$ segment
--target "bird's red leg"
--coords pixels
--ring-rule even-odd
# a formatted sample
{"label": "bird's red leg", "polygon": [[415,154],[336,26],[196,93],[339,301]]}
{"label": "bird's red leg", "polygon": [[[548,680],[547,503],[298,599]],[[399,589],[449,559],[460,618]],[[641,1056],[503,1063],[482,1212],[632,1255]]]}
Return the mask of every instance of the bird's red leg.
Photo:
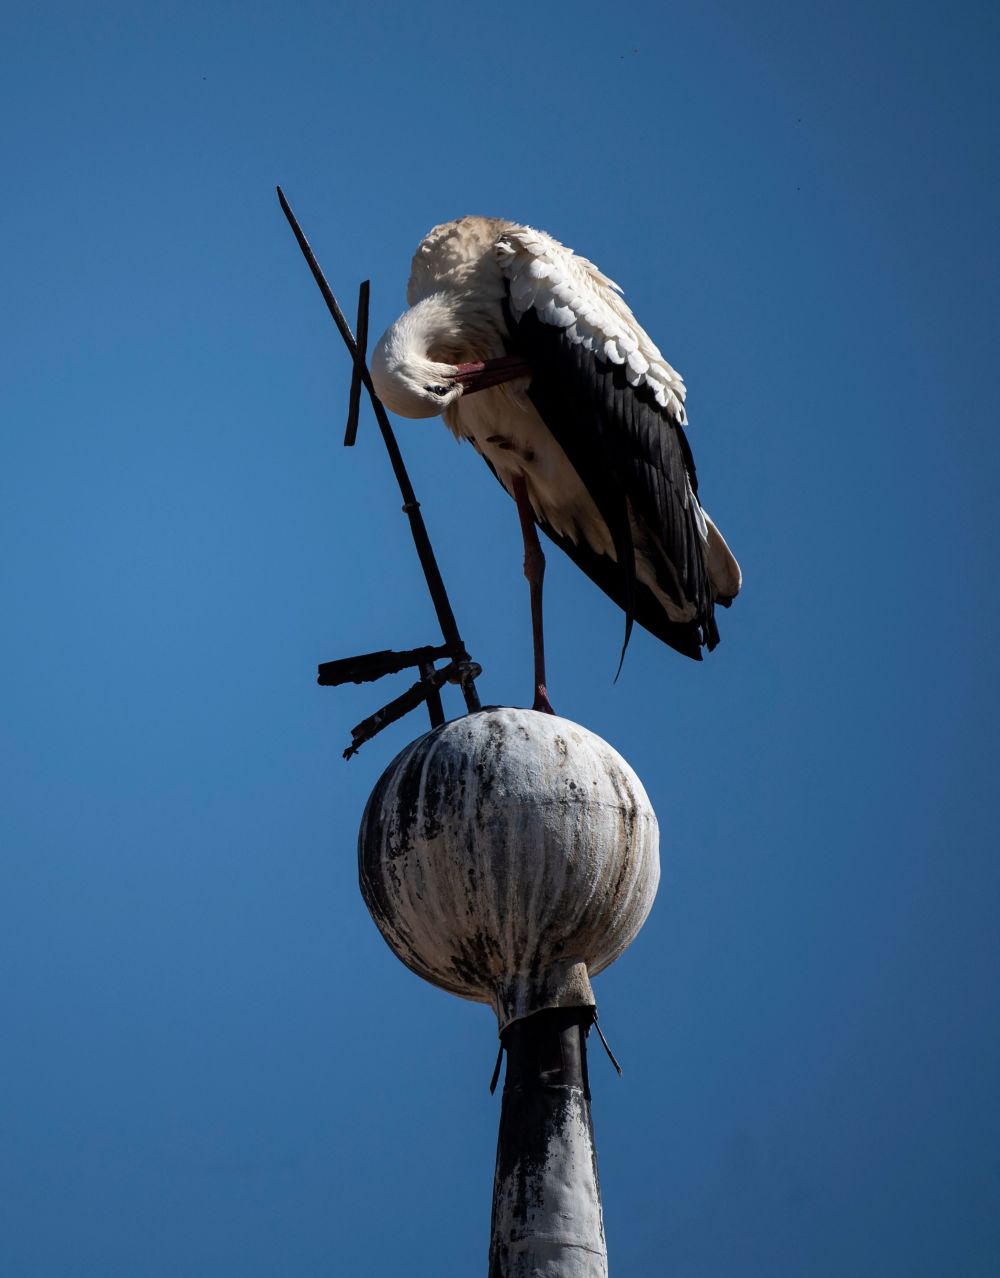
{"label": "bird's red leg", "polygon": [[529,585],[531,607],[534,656],[535,690],[533,710],[554,714],[547,692],[545,670],[542,607],[542,587],[545,565],[545,560],[537,533],[534,513],[529,500],[524,475],[518,475],[514,480],[514,495],[518,511],[524,545],[524,573]]}

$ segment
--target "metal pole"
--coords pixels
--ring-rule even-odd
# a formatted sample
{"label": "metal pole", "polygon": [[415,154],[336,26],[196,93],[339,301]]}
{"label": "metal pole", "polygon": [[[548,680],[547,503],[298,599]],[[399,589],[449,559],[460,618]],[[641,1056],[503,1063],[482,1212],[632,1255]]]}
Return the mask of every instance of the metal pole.
{"label": "metal pole", "polygon": [[508,1058],[500,1123],[492,1213],[489,1278],[607,1278],[607,1258],[591,1112],[586,1053],[586,1033],[595,1013],[591,1006],[544,1010],[514,1022],[505,1029],[502,1040]]}

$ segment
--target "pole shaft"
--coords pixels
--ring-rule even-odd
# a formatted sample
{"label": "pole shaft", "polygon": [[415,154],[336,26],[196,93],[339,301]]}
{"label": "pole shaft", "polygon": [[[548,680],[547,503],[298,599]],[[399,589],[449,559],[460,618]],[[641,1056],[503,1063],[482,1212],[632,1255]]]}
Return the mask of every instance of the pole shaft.
{"label": "pole shaft", "polygon": [[503,1043],[508,1055],[499,1132],[491,1230],[489,1278],[607,1278],[607,1261],[586,1062],[586,1031],[594,1016],[591,1007],[548,1009],[512,1023],[504,1032]]}

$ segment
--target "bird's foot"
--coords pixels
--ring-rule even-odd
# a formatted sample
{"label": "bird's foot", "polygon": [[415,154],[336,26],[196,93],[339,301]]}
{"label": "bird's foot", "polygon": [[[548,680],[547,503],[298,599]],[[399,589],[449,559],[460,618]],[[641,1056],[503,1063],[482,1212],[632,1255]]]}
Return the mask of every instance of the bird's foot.
{"label": "bird's foot", "polygon": [[549,700],[546,688],[543,684],[536,684],[534,701],[532,707],[534,711],[555,715],[556,713]]}

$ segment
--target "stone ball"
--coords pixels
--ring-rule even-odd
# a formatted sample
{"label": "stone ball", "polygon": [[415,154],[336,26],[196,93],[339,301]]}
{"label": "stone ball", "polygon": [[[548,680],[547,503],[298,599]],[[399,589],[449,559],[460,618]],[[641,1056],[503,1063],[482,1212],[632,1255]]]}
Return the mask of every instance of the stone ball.
{"label": "stone ball", "polygon": [[605,741],[565,718],[523,709],[489,708],[442,725],[407,746],[386,769],[366,805],[359,837],[360,888],[375,923],[394,952],[415,973],[449,992],[494,1006],[500,1026],[547,1007],[595,1005],[589,977],[611,964],[635,938],[653,903],[659,879],[658,824],[642,784],[626,761]]}

